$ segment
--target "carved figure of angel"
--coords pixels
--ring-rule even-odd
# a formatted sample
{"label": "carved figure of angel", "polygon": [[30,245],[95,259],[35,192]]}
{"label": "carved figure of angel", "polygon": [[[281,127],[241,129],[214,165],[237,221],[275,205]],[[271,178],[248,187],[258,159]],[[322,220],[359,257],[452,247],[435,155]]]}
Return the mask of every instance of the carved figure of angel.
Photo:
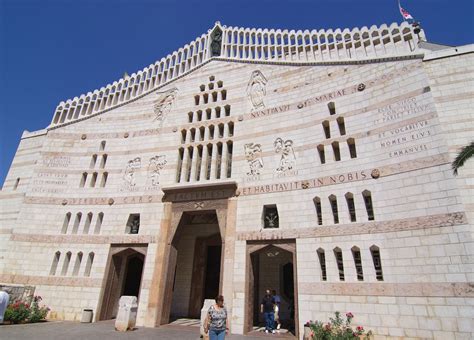
{"label": "carved figure of angel", "polygon": [[262,152],[260,144],[249,143],[244,145],[245,156],[250,168],[250,172],[247,173],[247,175],[256,175],[260,174],[260,169],[262,169],[264,164],[261,155]]}
{"label": "carved figure of angel", "polygon": [[281,157],[279,166],[276,170],[279,172],[284,172],[293,168],[295,164],[296,159],[293,148],[293,140],[288,140],[284,141],[280,138],[277,138],[274,143],[274,149],[277,154],[281,153]]}
{"label": "carved figure of angel", "polygon": [[135,175],[135,171],[141,167],[141,159],[142,158],[138,157],[129,161],[127,164],[123,178],[125,181],[129,186],[130,187],[134,187],[136,184]]}
{"label": "carved figure of angel", "polygon": [[265,107],[264,101],[263,100],[266,94],[266,88],[267,80],[263,74],[258,70],[252,72],[247,88],[247,95],[253,106],[252,111],[262,109]]}
{"label": "carved figure of angel", "polygon": [[153,111],[156,116],[154,121],[158,120],[161,126],[167,115],[171,109],[176,97],[178,91],[177,87],[172,89],[164,92],[158,93],[159,97],[153,104]]}
{"label": "carved figure of angel", "polygon": [[151,181],[151,186],[155,186],[159,185],[159,182],[160,172],[167,163],[165,155],[159,155],[161,156],[157,156],[150,158],[149,169],[149,178]]}

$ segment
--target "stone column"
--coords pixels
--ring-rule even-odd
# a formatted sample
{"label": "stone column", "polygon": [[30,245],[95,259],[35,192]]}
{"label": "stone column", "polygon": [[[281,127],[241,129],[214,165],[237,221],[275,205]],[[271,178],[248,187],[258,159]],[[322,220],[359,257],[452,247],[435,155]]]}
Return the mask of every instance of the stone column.
{"label": "stone column", "polygon": [[353,192],[354,197],[354,201],[356,216],[356,221],[359,222],[363,222],[368,221],[368,217],[363,197],[361,193],[359,193],[355,192],[354,194]]}
{"label": "stone column", "polygon": [[327,279],[328,282],[340,282],[339,275],[339,273],[336,259],[333,250],[334,248],[335,247],[331,246],[327,248],[324,248],[325,252],[326,267]]}
{"label": "stone column", "polygon": [[183,158],[181,170],[180,179],[180,183],[186,182],[187,178],[188,162],[190,161],[189,156],[189,152],[188,148],[185,148],[183,154]]}
{"label": "stone column", "polygon": [[321,203],[322,219],[323,225],[330,225],[334,224],[333,214],[329,200],[327,196],[321,196],[320,199],[321,199]]}
{"label": "stone column", "polygon": [[355,267],[355,264],[351,249],[349,248],[347,249],[343,248],[345,249],[341,249],[343,254],[343,259],[344,271],[345,281],[348,282],[357,282],[357,275]]}
{"label": "stone column", "polygon": [[[228,152],[227,143],[223,143],[222,146],[221,168],[220,175],[220,179],[224,179],[227,178],[227,162]],[[224,129],[224,136],[225,134],[225,127]]]}
{"label": "stone column", "polygon": [[215,180],[216,179],[217,163],[217,153],[218,149],[217,144],[215,144],[213,145],[211,161],[211,166],[210,173],[211,171],[210,178],[211,180]]}
{"label": "stone column", "polygon": [[198,162],[198,148],[196,145],[193,149],[193,156],[191,170],[190,182],[195,182],[197,177],[197,173],[198,169],[197,170]]}
{"label": "stone column", "polygon": [[339,146],[341,158],[341,161],[343,161],[351,159],[350,154],[349,148],[348,144],[346,140],[343,140],[339,142]]}
{"label": "stone column", "polygon": [[339,221],[340,224],[346,224],[351,223],[350,218],[349,208],[348,207],[346,197],[343,195],[339,195],[337,198],[338,211]]}

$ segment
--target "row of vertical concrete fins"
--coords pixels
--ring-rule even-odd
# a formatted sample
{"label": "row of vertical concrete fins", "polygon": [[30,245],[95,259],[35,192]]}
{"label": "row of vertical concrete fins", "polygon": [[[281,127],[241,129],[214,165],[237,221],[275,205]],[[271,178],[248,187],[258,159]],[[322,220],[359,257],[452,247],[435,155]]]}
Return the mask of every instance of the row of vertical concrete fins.
{"label": "row of vertical concrete fins", "polygon": [[410,24],[405,22],[400,25],[395,23],[389,26],[385,25],[350,29],[298,31],[239,28],[234,27],[218,26],[173,53],[140,71],[102,88],[60,103],[56,109],[49,129],[105,111],[134,99],[143,94],[158,88],[198,67],[211,58],[211,34],[217,29],[223,30],[219,57],[230,60],[259,61],[285,63],[340,62],[411,54],[417,50],[418,38]]}

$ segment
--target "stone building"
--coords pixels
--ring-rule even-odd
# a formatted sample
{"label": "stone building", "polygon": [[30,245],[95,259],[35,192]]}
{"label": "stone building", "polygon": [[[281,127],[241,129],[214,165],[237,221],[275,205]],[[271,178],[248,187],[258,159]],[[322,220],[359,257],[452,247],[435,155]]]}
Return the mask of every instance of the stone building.
{"label": "stone building", "polygon": [[138,319],[139,326],[155,327],[180,317],[197,318],[204,299],[223,293],[230,314],[232,333],[247,334],[259,321],[258,305],[265,288],[276,289],[282,297],[282,317],[291,328],[293,309],[296,335],[301,337],[306,320],[326,320],[336,311],[355,313],[355,322],[373,330],[379,339],[396,337],[467,339],[474,335],[473,262],[473,166],[469,162],[455,178],[449,165],[459,150],[473,138],[473,45],[454,48],[427,42],[423,32],[407,23],[349,29],[297,31],[228,27],[217,23],[207,33],[150,66],[102,88],[58,104],[50,125],[42,130],[24,133],[0,195],[0,285],[25,286],[36,291],[52,309],[51,318],[78,320],[84,308],[94,309],[94,321],[115,318],[120,295],[137,295],[139,300]]}

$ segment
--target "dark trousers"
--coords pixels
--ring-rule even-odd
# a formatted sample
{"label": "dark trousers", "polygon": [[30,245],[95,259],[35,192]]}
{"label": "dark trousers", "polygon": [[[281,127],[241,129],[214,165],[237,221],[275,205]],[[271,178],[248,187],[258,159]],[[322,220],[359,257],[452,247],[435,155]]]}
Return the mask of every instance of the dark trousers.
{"label": "dark trousers", "polygon": [[269,331],[272,331],[274,328],[274,312],[266,312],[264,313],[265,325],[265,329]]}

